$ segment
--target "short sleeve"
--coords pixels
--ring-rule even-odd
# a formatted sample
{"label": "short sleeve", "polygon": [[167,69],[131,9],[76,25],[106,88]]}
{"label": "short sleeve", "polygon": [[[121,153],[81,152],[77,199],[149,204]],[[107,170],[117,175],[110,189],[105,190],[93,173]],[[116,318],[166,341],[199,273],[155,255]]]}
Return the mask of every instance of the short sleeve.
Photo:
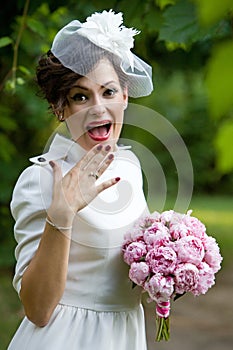
{"label": "short sleeve", "polygon": [[53,179],[51,170],[47,167],[42,167],[35,165],[29,167],[20,175],[13,192],[11,204],[10,204],[12,215],[15,221],[14,234],[17,244],[15,251],[16,262],[15,273],[13,280],[13,286],[19,294],[21,287],[21,282],[24,271],[26,270],[38,247],[42,233],[44,232],[45,220],[47,214],[47,210],[51,202],[52,194]]}

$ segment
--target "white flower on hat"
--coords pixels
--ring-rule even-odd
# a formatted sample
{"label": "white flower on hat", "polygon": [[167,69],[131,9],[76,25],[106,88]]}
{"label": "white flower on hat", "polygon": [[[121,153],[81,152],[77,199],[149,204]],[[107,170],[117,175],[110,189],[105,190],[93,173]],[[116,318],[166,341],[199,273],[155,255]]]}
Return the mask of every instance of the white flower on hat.
{"label": "white flower on hat", "polygon": [[86,19],[86,22],[81,24],[81,28],[78,29],[78,33],[83,36],[87,38],[96,45],[117,55],[122,58],[127,57],[132,71],[134,68],[134,58],[132,53],[129,49],[133,48],[134,42],[134,36],[140,33],[140,32],[132,28],[127,28],[122,25],[123,21],[123,16],[121,12],[116,14],[113,10],[107,11],[105,10],[101,13],[95,13]]}

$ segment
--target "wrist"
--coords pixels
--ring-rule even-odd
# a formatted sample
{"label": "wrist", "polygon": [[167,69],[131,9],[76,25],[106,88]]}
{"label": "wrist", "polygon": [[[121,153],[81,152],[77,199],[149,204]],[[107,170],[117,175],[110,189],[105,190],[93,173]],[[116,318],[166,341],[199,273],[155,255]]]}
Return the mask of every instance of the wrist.
{"label": "wrist", "polygon": [[72,229],[72,225],[68,226],[58,226],[54,223],[47,217],[46,220],[47,223],[55,229],[62,232],[63,231],[70,231]]}
{"label": "wrist", "polygon": [[47,223],[48,221],[50,222],[56,227],[71,227],[73,223],[74,215],[74,213],[70,212],[68,213],[64,211],[62,212],[57,211],[59,210],[53,210],[51,207],[47,212]]}

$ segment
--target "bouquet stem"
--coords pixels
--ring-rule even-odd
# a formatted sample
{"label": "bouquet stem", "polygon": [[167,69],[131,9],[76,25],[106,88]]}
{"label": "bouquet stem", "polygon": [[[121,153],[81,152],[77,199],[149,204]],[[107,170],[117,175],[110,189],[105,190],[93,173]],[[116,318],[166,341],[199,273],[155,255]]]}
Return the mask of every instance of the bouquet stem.
{"label": "bouquet stem", "polygon": [[169,317],[166,318],[156,315],[156,326],[157,330],[156,339],[154,339],[158,342],[162,340],[168,341],[170,337],[170,330],[169,321]]}

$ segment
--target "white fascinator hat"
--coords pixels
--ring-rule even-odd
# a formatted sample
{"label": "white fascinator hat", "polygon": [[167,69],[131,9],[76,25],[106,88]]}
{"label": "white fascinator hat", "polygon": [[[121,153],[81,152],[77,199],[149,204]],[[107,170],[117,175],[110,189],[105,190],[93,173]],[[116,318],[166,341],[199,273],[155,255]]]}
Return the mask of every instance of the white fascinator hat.
{"label": "white fascinator hat", "polygon": [[99,13],[95,13],[86,19],[86,22],[82,23],[77,20],[73,20],[59,31],[55,37],[51,48],[51,52],[63,65],[79,75],[84,76],[88,74],[99,60],[106,57],[113,63],[115,70],[118,66],[118,73],[127,85],[129,97],[139,97],[148,95],[153,91],[152,74],[152,67],[130,51],[134,44],[134,36],[140,33],[136,29],[123,27],[123,17],[122,13],[116,13],[111,10]]}

